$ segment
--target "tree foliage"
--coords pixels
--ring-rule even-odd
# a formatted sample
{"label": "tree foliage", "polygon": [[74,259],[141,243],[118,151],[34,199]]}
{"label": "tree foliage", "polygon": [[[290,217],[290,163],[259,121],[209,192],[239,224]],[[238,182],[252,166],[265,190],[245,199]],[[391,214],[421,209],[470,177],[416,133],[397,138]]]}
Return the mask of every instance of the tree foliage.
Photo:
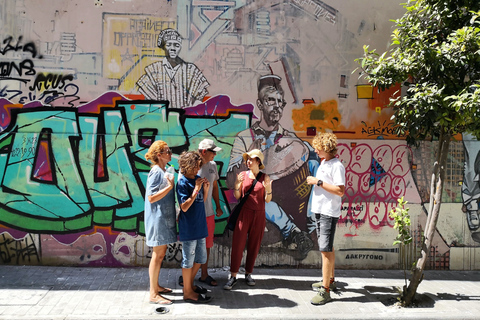
{"label": "tree foliage", "polygon": [[479,108],[480,86],[480,0],[417,0],[403,4],[407,12],[400,19],[394,20],[396,27],[392,34],[392,42],[389,50],[382,54],[378,54],[364,45],[364,57],[357,60],[361,63],[362,74],[370,83],[380,89],[384,89],[399,83],[403,84],[405,93],[390,100],[394,110],[394,117],[397,133],[405,135],[408,143],[413,144],[420,140],[445,134],[449,136],[465,132],[480,138],[480,112]]}
{"label": "tree foliage", "polygon": [[394,21],[397,27],[392,34],[392,41],[388,50],[380,55],[364,45],[364,56],[358,59],[363,77],[381,90],[392,86],[398,83],[402,83],[402,94],[396,95],[390,99],[397,134],[404,136],[409,144],[417,144],[421,141],[430,138],[438,139],[437,159],[433,166],[429,208],[425,226],[420,256],[412,271],[412,278],[402,299],[403,305],[407,306],[412,303],[417,289],[423,277],[423,272],[428,256],[440,210],[449,144],[453,137],[460,133],[468,133],[480,140],[480,107],[480,0],[410,0],[403,5],[407,12],[400,18]]}
{"label": "tree foliage", "polygon": [[410,233],[410,229],[411,221],[409,213],[408,214],[409,208],[405,205],[409,202],[404,200],[404,197],[402,197],[398,199],[397,198],[398,206],[390,210],[389,215],[394,221],[394,227],[392,227],[398,231],[398,233],[393,243],[393,245],[401,244],[399,245],[407,245],[411,243],[413,239]]}

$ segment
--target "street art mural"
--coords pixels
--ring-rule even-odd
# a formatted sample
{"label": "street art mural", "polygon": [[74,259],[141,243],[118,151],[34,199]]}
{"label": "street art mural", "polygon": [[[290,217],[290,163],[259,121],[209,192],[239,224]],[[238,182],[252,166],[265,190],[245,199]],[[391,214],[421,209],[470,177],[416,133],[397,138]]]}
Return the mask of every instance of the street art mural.
{"label": "street art mural", "polygon": [[171,108],[179,108],[192,107],[196,101],[201,102],[208,93],[207,88],[209,84],[203,74],[194,64],[186,62],[178,56],[182,47],[182,37],[175,29],[164,29],[158,36],[158,47],[164,50],[166,57],[160,62],[153,63],[145,68],[145,73],[137,82],[138,89],[147,99],[156,100],[168,100]]}
{"label": "street art mural", "polygon": [[288,247],[292,246],[299,260],[303,260],[313,247],[313,242],[309,234],[313,232],[315,228],[311,210],[307,210],[311,187],[306,182],[306,177],[314,173],[320,161],[311,146],[300,139],[293,133],[283,128],[280,123],[286,103],[281,83],[281,78],[275,75],[261,76],[258,82],[258,92],[257,107],[261,114],[260,119],[254,123],[248,128],[238,133],[233,144],[227,175],[227,187],[233,190],[237,174],[248,169],[243,159],[243,154],[253,149],[260,149],[264,155],[265,172],[272,180],[272,187],[275,191],[271,201],[265,205],[267,221],[276,225],[282,236],[282,240]]}
{"label": "street art mural", "polygon": [[[75,0],[53,6],[46,0],[0,0],[1,18],[0,57],[0,264],[27,264],[107,266],[147,266],[152,252],[145,242],[143,221],[144,189],[149,168],[144,156],[153,140],[165,140],[173,151],[171,164],[178,170],[177,160],[182,151],[195,149],[203,138],[210,138],[223,149],[215,158],[219,170],[220,202],[224,215],[217,217],[211,266],[228,266],[231,236],[225,228],[227,218],[236,201],[231,191],[235,175],[244,168],[241,153],[257,147],[265,153],[265,171],[273,180],[273,199],[266,208],[267,225],[257,264],[273,266],[318,266],[321,261],[309,206],[311,187],[306,184],[306,177],[314,172],[320,163],[310,144],[316,132],[332,131],[340,138],[338,156],[346,168],[346,190],[336,236],[338,268],[398,268],[402,252],[391,244],[396,234],[388,213],[402,196],[409,202],[415,244],[406,249],[409,262],[416,260],[429,200],[431,170],[436,141],[423,141],[419,147],[410,147],[394,133],[388,99],[402,91],[400,86],[383,91],[357,80],[355,59],[363,53],[362,45],[368,43],[384,49],[389,41],[391,20],[401,15],[403,9],[393,0],[376,5],[316,0],[220,1],[155,1],[126,0],[104,3]],[[479,176],[480,142],[468,136],[459,136],[451,147],[441,214],[430,256],[430,269],[480,269]],[[182,257],[179,241],[168,248],[165,264],[177,268]]]}
{"label": "street art mural", "polygon": [[[480,146],[474,137],[470,135],[466,135],[463,137],[465,152],[465,174],[462,186],[462,196],[463,204],[462,211],[466,213],[467,221],[469,229],[473,231],[479,229],[480,225],[479,209],[480,193]],[[480,242],[480,234],[474,233],[475,240]]]}

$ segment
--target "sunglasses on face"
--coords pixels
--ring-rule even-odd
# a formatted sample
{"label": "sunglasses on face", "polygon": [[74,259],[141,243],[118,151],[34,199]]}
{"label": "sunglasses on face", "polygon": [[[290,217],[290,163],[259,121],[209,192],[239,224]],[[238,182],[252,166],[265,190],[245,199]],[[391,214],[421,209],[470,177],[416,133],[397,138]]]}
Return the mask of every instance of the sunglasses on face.
{"label": "sunglasses on face", "polygon": [[163,153],[162,151],[161,154],[172,154],[172,152],[169,148],[167,151],[166,149]]}

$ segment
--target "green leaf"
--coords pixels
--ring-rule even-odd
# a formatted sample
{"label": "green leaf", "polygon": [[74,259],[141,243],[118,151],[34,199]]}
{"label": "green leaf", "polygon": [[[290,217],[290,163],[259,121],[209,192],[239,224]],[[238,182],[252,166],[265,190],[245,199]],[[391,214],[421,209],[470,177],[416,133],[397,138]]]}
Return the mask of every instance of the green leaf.
{"label": "green leaf", "polygon": [[[374,50],[370,51],[368,45],[364,45],[365,56],[358,61],[365,73],[365,80],[373,84],[380,89],[387,89],[408,79],[415,79],[414,86],[409,88],[406,95],[400,98],[391,100],[390,106],[394,107],[391,119],[398,128],[396,132],[403,134],[407,142],[413,145],[430,136],[439,136],[442,132],[459,133],[468,132],[480,137],[480,126],[472,121],[467,121],[463,119],[479,119],[478,107],[480,103],[480,91],[471,84],[480,84],[480,45],[480,1],[435,1],[417,0],[404,5],[405,13],[403,17],[393,20],[396,25],[391,35],[392,43],[386,52],[378,54]],[[426,110],[435,111],[426,118]],[[456,115],[461,115],[458,120]]]}

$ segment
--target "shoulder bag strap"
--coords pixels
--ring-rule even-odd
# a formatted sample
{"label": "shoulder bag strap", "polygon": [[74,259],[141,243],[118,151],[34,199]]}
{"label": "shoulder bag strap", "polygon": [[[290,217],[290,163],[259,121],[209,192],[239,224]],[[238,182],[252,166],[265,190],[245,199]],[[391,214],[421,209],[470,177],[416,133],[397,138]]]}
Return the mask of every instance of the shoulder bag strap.
{"label": "shoulder bag strap", "polygon": [[253,190],[256,184],[261,177],[263,173],[261,172],[259,172],[256,177],[252,184],[252,185],[249,189],[244,195],[241,199],[240,202],[243,204],[246,200],[246,199]]}
{"label": "shoulder bag strap", "polygon": [[253,190],[256,184],[261,177],[263,173],[261,172],[259,172],[256,177],[252,184],[252,185],[247,192],[246,192],[244,196],[245,198],[248,197],[248,196]]}
{"label": "shoulder bag strap", "polygon": [[245,202],[246,202],[248,197],[257,183],[257,182],[262,176],[263,172],[259,172],[255,178],[255,179],[252,184],[252,185],[245,194],[241,197],[239,202],[238,203],[238,204],[241,208]]}

